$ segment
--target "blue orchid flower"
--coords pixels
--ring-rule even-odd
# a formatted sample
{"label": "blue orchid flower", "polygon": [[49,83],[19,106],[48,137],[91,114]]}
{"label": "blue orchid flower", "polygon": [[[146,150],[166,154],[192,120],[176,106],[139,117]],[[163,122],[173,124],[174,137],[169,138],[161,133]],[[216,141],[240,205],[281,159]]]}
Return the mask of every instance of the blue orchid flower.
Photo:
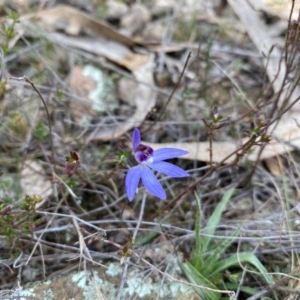
{"label": "blue orchid flower", "polygon": [[166,194],[162,186],[154,174],[152,170],[157,171],[172,177],[186,177],[190,175],[187,172],[180,168],[170,163],[163,161],[163,160],[175,158],[184,155],[188,154],[188,151],[174,148],[163,148],[158,150],[154,150],[149,146],[141,144],[140,132],[136,127],[133,132],[132,141],[133,152],[135,159],[138,163],[138,165],[130,169],[126,175],[125,184],[127,194],[129,201],[132,201],[137,190],[140,181],[141,179],[146,189],[155,196],[162,200],[166,200]]}

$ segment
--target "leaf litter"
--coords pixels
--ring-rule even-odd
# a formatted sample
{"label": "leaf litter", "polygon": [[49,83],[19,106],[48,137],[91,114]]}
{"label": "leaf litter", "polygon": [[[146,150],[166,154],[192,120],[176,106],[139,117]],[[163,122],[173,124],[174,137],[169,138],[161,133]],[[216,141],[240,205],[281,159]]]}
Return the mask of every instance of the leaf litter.
{"label": "leaf litter", "polygon": [[[231,234],[239,222],[244,221],[239,243],[257,245],[256,234],[261,236],[257,254],[274,253],[284,260],[286,251],[298,250],[295,230],[298,213],[298,171],[299,125],[298,102],[289,108],[299,95],[297,82],[285,76],[291,62],[281,56],[285,40],[266,23],[261,11],[267,12],[270,19],[280,22],[281,14],[264,4],[257,8],[252,2],[228,0],[228,5],[217,14],[213,2],[184,1],[178,7],[171,1],[153,1],[152,5],[123,5],[118,16],[112,14],[112,1],[98,7],[87,6],[85,12],[80,4],[74,6],[45,4],[38,6],[29,0],[23,4],[7,3],[8,7],[21,14],[14,37],[9,40],[5,69],[7,73],[1,83],[1,113],[2,167],[5,173],[20,174],[21,195],[1,194],[16,213],[25,194],[40,194],[46,199],[37,216],[22,216],[28,223],[24,229],[17,222],[14,229],[25,233],[14,242],[21,251],[9,250],[9,240],[1,246],[3,265],[13,266],[10,258],[18,255],[18,264],[22,269],[29,255],[31,269],[43,269],[41,277],[78,267],[78,263],[67,261],[78,256],[76,241],[81,240],[81,245],[91,256],[79,253],[84,261],[97,258],[119,260],[116,245],[125,245],[129,238],[120,228],[124,227],[133,232],[140,207],[139,197],[121,214],[125,200],[123,181],[126,166],[117,164],[116,158],[120,149],[128,150],[128,142],[133,128],[139,127],[146,144],[156,149],[168,147],[185,149],[190,153],[178,161],[185,170],[189,169],[194,181],[204,175],[203,180],[193,188],[201,196],[205,222],[223,193],[253,170],[250,187],[240,184],[215,234],[222,235],[223,227]],[[193,246],[191,238],[184,247],[179,245],[193,230],[195,200],[192,192],[185,192],[183,198],[175,199],[194,182],[169,180],[162,183],[168,187],[169,198],[166,203],[150,198],[144,213],[145,220],[153,220],[153,214],[160,210],[164,230],[155,222],[151,225],[142,222],[140,236],[152,242],[144,246],[150,249],[158,249],[166,244],[170,261],[177,257],[173,244],[178,242],[179,251],[188,256]],[[79,151],[81,169],[71,176],[63,177],[64,185],[54,180],[50,154],[49,131],[42,105],[38,106],[38,112],[22,108],[26,102],[38,101],[37,96],[29,85],[8,78],[24,76],[31,78],[46,99],[51,115],[56,165],[54,170],[59,177],[63,174],[65,157],[71,151]],[[256,111],[264,115],[266,124],[270,117],[273,123],[268,128],[272,140],[264,145],[264,151],[258,136],[248,135],[253,123],[262,122]],[[212,109],[215,104],[224,117],[216,129],[206,127],[203,118],[211,127]],[[11,289],[17,280],[17,269],[13,269],[13,275],[2,278],[1,289]],[[106,242],[96,236],[98,227],[107,230]],[[2,11],[1,24],[10,25],[6,12]],[[239,149],[250,144],[252,149],[240,156]],[[168,261],[163,258],[155,264],[168,265]],[[5,30],[1,31],[1,43],[5,41]],[[214,171],[205,178],[209,166]],[[30,279],[23,275],[20,284]],[[293,77],[297,79],[297,70],[292,70]],[[142,256],[141,248],[133,249]],[[153,277],[157,271],[155,265],[152,269]],[[277,109],[270,114],[276,101]],[[33,238],[32,242],[28,233],[29,227]],[[88,240],[86,247],[81,236]],[[2,190],[6,191],[2,176]],[[34,176],[27,172],[34,169]],[[40,246],[33,249],[33,242]],[[189,51],[192,57],[187,61]],[[2,274],[8,271],[3,267]],[[149,266],[143,261],[144,268]]]}

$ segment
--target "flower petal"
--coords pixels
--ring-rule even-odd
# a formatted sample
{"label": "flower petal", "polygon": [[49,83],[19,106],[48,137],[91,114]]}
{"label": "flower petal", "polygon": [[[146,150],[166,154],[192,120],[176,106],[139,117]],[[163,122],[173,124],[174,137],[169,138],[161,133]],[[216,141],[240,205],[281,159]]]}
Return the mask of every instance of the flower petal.
{"label": "flower petal", "polygon": [[151,170],[148,167],[144,166],[141,175],[142,181],[146,189],[155,196],[162,200],[165,200],[166,198],[166,194],[162,186]]}
{"label": "flower petal", "polygon": [[156,150],[153,152],[153,156],[154,162],[162,161],[163,160],[175,158],[180,156],[185,155],[189,153],[188,151],[174,148],[163,148],[161,149]]}
{"label": "flower petal", "polygon": [[170,163],[166,162],[156,162],[154,163],[148,164],[148,168],[149,167],[157,171],[169,176],[174,177],[186,177],[190,175],[185,171],[179,167]]}
{"label": "flower petal", "polygon": [[127,194],[129,201],[132,201],[134,197],[137,190],[138,184],[141,178],[142,174],[142,169],[144,169],[140,166],[136,166],[132,168],[128,170],[128,172],[125,179],[125,185]]}
{"label": "flower petal", "polygon": [[136,127],[133,132],[132,139],[132,145],[134,152],[136,149],[141,143],[140,133],[138,129]]}

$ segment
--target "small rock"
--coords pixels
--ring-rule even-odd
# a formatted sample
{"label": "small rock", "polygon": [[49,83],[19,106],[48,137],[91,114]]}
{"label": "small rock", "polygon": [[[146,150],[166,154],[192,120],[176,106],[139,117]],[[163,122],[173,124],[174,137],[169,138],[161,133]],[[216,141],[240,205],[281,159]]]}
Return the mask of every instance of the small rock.
{"label": "small rock", "polygon": [[135,94],[137,89],[137,85],[134,81],[127,78],[121,78],[119,81],[118,86],[119,96],[121,100],[127,103],[132,106],[135,106]]}
{"label": "small rock", "polygon": [[35,281],[40,274],[40,272],[37,268],[33,268],[28,266],[25,266],[22,271],[22,278],[25,282],[30,281]]}
{"label": "small rock", "polygon": [[176,5],[177,4],[175,0],[155,0],[153,5],[151,9],[151,13],[154,15],[157,15],[169,12],[173,10]]}
{"label": "small rock", "polygon": [[52,182],[48,179],[44,169],[40,163],[36,161],[30,160],[26,160],[23,167],[21,171],[21,177],[20,184],[24,195],[31,195],[29,196],[37,195],[42,197],[46,199],[48,197],[52,194]]}
{"label": "small rock", "polygon": [[149,42],[156,41],[161,41],[164,35],[166,29],[166,25],[163,24],[162,21],[158,20],[160,21],[151,22],[147,23],[142,35],[144,40],[145,41]]}
{"label": "small rock", "polygon": [[[124,267],[118,262],[106,262],[107,268],[99,267],[87,272],[83,271],[61,276],[53,277],[49,280],[28,284],[16,295],[22,299],[28,297],[25,299],[46,299],[45,294],[49,295],[48,299],[65,299],[84,300],[99,299],[99,292],[101,293],[102,299],[115,300],[119,289]],[[151,276],[145,276],[143,268],[130,267],[128,271],[128,278],[125,286],[122,291],[122,295],[121,299],[135,299],[152,300],[159,299],[189,300],[192,299],[197,300],[201,298],[196,294],[191,286],[185,284],[186,279],[182,277],[180,268],[178,264],[178,257],[174,257],[169,262],[169,266],[168,273],[165,278],[162,285],[161,277],[159,276],[157,281]],[[179,281],[173,281],[174,277]]]}
{"label": "small rock", "polygon": [[106,19],[111,20],[119,19],[123,16],[128,13],[129,9],[129,8],[125,3],[113,0],[109,0],[111,1],[107,1],[106,6],[107,9],[105,17]]}
{"label": "small rock", "polygon": [[142,30],[147,22],[149,22],[151,18],[151,15],[147,7],[141,4],[136,4],[132,5],[131,10],[128,14],[124,15],[121,20],[121,26],[126,29],[126,30],[132,34],[136,33]]}

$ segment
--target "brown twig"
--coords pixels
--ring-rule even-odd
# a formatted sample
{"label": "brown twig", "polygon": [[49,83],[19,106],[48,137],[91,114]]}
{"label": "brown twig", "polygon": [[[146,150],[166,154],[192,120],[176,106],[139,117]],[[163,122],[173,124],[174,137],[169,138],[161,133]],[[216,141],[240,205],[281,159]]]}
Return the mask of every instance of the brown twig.
{"label": "brown twig", "polygon": [[175,92],[178,88],[183,76],[188,64],[189,60],[191,56],[191,52],[190,51],[186,60],[182,71],[180,74],[180,76],[174,88],[169,96],[167,101],[163,107],[159,115],[154,122],[143,131],[143,133],[147,132],[149,130],[160,120],[166,109],[172,99],[173,96]]}
{"label": "brown twig", "polygon": [[52,127],[51,123],[50,114],[48,108],[44,99],[40,92],[37,88],[34,83],[25,76],[21,76],[23,77],[10,77],[10,79],[16,80],[20,81],[23,80],[31,85],[34,90],[36,91],[40,98],[44,106],[47,116],[49,128],[50,136],[51,158],[52,156],[53,169],[55,172],[56,163],[55,161],[54,148],[52,134]]}
{"label": "brown twig", "polygon": [[[211,168],[207,173],[190,185],[183,191],[177,196],[171,200],[169,204],[163,207],[163,210],[167,210],[171,207],[182,197],[189,191],[196,187],[199,184],[205,179],[213,174],[216,170],[220,169],[225,162],[231,157],[234,155],[237,155],[236,159],[232,164],[228,165],[226,165],[226,168],[232,165],[235,165],[240,159],[242,155],[246,153],[245,149],[249,149],[254,145],[256,144],[256,137],[252,136],[249,140],[245,145],[243,145],[233,152],[228,155],[220,162]],[[162,212],[163,211],[158,211],[158,212],[151,216],[151,217],[148,221],[152,220],[159,216]],[[238,153],[242,151],[242,154]]]}

